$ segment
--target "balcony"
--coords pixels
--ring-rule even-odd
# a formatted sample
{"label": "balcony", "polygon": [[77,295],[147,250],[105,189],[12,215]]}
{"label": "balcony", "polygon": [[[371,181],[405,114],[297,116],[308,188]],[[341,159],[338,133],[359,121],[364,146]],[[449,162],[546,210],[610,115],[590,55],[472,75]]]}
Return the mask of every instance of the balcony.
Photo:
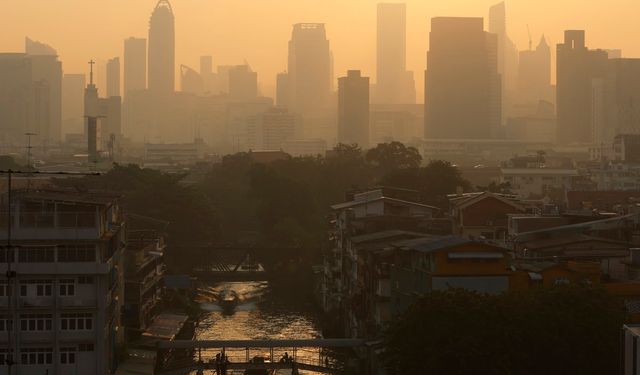
{"label": "balcony", "polygon": [[[51,212],[47,213],[35,212],[22,212],[18,215],[12,215],[12,221],[13,227],[12,232],[12,236],[14,240],[31,239],[98,239],[101,235],[101,231],[96,213],[92,212],[59,212],[55,213]],[[6,238],[6,220],[0,228],[0,238]]]}
{"label": "balcony", "polygon": [[58,306],[62,308],[84,309],[89,308],[97,308],[97,300],[94,298],[90,298],[74,296],[68,297],[58,297]]}
{"label": "balcony", "polygon": [[24,308],[49,308],[53,306],[54,298],[52,297],[20,297],[18,303],[19,307]]}

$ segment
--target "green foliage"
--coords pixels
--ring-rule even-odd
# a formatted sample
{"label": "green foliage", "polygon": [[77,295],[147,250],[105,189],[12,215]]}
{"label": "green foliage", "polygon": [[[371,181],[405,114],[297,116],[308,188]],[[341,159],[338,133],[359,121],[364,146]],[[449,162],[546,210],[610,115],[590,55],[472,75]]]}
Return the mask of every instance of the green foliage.
{"label": "green foliage", "polygon": [[379,144],[374,148],[370,149],[366,154],[366,158],[367,162],[379,168],[383,171],[388,172],[396,169],[417,168],[421,165],[422,158],[418,150],[412,147],[407,147],[403,144],[399,142],[392,142]]}
{"label": "green foliage", "polygon": [[439,160],[429,162],[427,166],[419,168],[415,168],[399,169],[393,170],[382,177],[381,182],[384,185],[406,188],[420,191],[424,201],[430,204],[436,205],[444,208],[447,204],[446,195],[455,193],[459,187],[464,191],[470,191],[470,185],[468,181],[463,178],[459,170],[448,162]]}
{"label": "green foliage", "polygon": [[385,360],[391,374],[515,374],[519,375],[554,374],[594,374],[616,373],[619,347],[619,331],[624,319],[623,306],[619,301],[600,289],[574,286],[490,296],[462,290],[431,293],[420,300],[390,326],[385,336]]}

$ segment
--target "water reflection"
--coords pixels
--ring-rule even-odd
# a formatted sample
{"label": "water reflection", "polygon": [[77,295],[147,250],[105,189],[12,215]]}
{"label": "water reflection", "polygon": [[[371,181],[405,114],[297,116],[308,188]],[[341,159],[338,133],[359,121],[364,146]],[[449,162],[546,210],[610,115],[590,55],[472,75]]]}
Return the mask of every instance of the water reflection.
{"label": "water reflection", "polygon": [[[319,319],[314,313],[311,297],[291,296],[286,290],[279,290],[270,286],[267,281],[261,282],[225,282],[200,285],[197,300],[204,311],[196,329],[196,339],[201,340],[271,339],[306,339],[322,337]],[[218,301],[218,296],[226,290],[231,290],[238,294],[238,302],[233,311],[225,311]],[[301,360],[306,357],[310,360],[317,359],[318,355],[317,351],[300,351],[296,353]],[[243,351],[229,351],[230,360],[242,361],[247,354]],[[279,359],[287,350],[291,356],[291,348],[282,348],[274,352],[274,359]],[[269,353],[261,353],[257,351],[252,351],[251,356],[255,355],[268,357]],[[282,371],[275,374],[287,374],[292,372]]]}

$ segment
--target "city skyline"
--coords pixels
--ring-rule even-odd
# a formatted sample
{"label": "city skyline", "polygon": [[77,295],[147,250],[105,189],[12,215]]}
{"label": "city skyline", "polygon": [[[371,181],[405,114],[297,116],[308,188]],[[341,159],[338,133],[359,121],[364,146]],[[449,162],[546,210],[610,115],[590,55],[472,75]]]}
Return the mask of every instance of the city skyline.
{"label": "city skyline", "polygon": [[[292,24],[302,22],[325,22],[335,59],[335,72],[358,69],[376,81],[376,1],[355,1],[343,4],[330,0],[328,4],[292,3],[280,0],[268,4],[254,3],[248,8],[246,2],[205,2],[197,0],[186,0],[172,5],[176,16],[176,73],[180,65],[197,66],[200,55],[213,55],[214,65],[239,65],[246,59],[259,76],[261,92],[265,95],[274,96],[276,74],[286,69],[286,50]],[[120,0],[109,2],[107,7],[95,1],[68,0],[54,5],[26,0],[7,9],[2,20],[11,33],[0,41],[0,50],[19,52],[26,36],[50,45],[58,51],[66,73],[86,73],[86,59],[92,57],[99,61],[123,55],[122,40],[131,37],[147,38],[148,19],[157,1],[141,1],[134,4]],[[564,29],[586,29],[588,33],[587,43],[593,48],[621,48],[625,57],[640,55],[640,48],[632,42],[640,32],[634,28],[632,10],[640,7],[630,0],[614,0],[613,4],[586,4],[573,0],[563,1],[562,7],[550,0],[540,2],[522,1],[507,2],[507,31],[520,51],[528,48],[527,24],[530,28],[534,44],[544,33],[551,46],[561,42]],[[482,16],[488,29],[488,9],[497,1],[449,1],[444,4],[422,4],[418,1],[411,0],[402,2],[407,4],[407,70],[414,71],[418,102],[423,100],[422,80],[428,46],[429,19],[438,16]],[[93,21],[86,17],[66,17],[70,14],[86,14],[93,10],[100,13],[99,26],[102,22],[110,27],[93,27]],[[609,28],[614,19],[616,28]],[[85,48],[76,48],[80,42]],[[573,11],[579,6],[582,12]]]}

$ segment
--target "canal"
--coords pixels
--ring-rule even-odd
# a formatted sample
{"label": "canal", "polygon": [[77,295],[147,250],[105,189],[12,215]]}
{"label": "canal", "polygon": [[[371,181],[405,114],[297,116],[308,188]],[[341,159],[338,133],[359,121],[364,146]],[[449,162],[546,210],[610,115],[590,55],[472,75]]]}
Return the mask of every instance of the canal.
{"label": "canal", "polygon": [[[203,312],[196,328],[196,339],[201,340],[276,339],[299,339],[322,338],[319,316],[316,312],[311,293],[302,293],[290,290],[284,287],[274,287],[264,280],[256,282],[232,282],[206,283],[199,286],[197,299]],[[216,301],[216,296],[225,291],[234,291],[238,297],[238,303],[233,311],[224,311]],[[300,360],[317,361],[318,355],[317,351],[299,352],[295,353]],[[227,354],[231,361],[245,362],[246,352],[242,350],[234,352],[229,350]],[[288,350],[288,355],[293,355],[286,347],[274,352],[274,358],[278,359]],[[251,356],[263,356],[268,358],[269,352],[262,353],[252,350]],[[287,372],[280,372],[276,374],[284,374]],[[295,289],[295,284],[290,286]]]}

